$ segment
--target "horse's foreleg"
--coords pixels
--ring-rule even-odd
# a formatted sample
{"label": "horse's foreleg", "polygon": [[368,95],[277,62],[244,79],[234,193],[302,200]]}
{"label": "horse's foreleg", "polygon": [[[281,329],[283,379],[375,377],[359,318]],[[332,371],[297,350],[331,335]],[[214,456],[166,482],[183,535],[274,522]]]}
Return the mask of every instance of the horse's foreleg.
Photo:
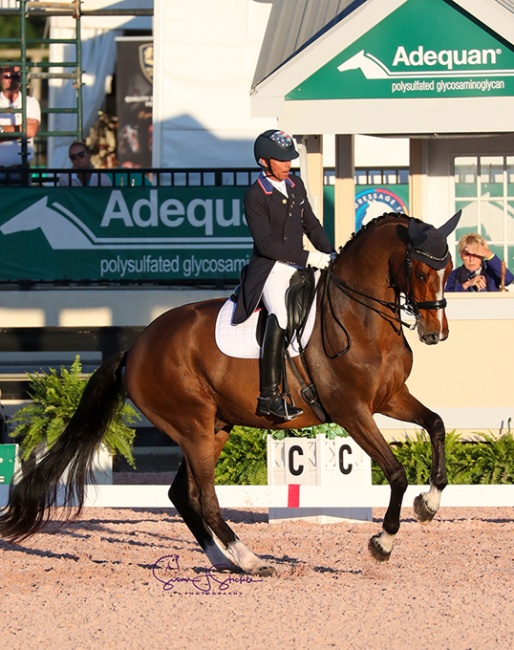
{"label": "horse's foreleg", "polygon": [[276,571],[273,567],[256,556],[242,543],[222,517],[214,487],[214,467],[223,446],[228,436],[227,432],[221,431],[216,434],[214,451],[206,442],[202,444],[197,440],[190,454],[187,443],[182,447],[185,459],[169,492],[169,496],[214,567],[220,570],[242,571],[251,574],[265,576],[271,575]]}
{"label": "horse's foreleg", "polygon": [[415,498],[414,503],[414,510],[418,519],[422,523],[427,523],[431,521],[439,509],[442,491],[448,485],[445,454],[445,429],[444,424],[440,416],[424,407],[425,411],[423,421],[420,421],[421,426],[427,431],[430,437],[431,443],[432,458],[430,480],[430,488],[428,492],[422,493]]}
{"label": "horse's foreleg", "polygon": [[368,546],[371,555],[378,561],[387,561],[391,554],[395,538],[400,526],[400,516],[403,497],[407,487],[406,472],[394,455],[371,416],[363,421],[362,414],[353,422],[349,419],[345,419],[345,426],[352,437],[373,460],[379,465],[390,485],[391,489],[390,501],[383,521],[382,532],[373,536],[370,540]]}
{"label": "horse's foreleg", "polygon": [[430,488],[428,492],[419,494],[414,501],[414,510],[419,521],[425,523],[432,521],[440,506],[441,494],[448,482],[447,477],[445,454],[445,429],[443,421],[439,415],[431,411],[406,390],[402,394],[398,395],[383,413],[393,418],[418,424],[428,432],[430,438],[432,457],[430,479]]}

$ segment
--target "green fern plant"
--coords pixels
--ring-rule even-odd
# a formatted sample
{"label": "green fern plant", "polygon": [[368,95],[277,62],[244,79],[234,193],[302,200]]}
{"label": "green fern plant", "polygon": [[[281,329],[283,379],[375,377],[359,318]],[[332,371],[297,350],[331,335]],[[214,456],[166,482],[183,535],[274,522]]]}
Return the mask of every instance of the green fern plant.
{"label": "green fern plant", "polygon": [[[47,373],[26,373],[30,380],[29,395],[32,401],[14,414],[11,421],[17,426],[9,435],[20,443],[21,460],[28,460],[38,445],[43,444],[50,448],[64,429],[76,410],[87,381],[82,374],[82,365],[78,354],[69,370],[62,366],[59,372],[53,368]],[[130,427],[141,417],[129,403],[125,403],[121,410],[114,417],[103,441],[111,455],[121,454],[131,466],[136,468],[132,450],[136,430]]]}
{"label": "green fern plant", "polygon": [[268,431],[241,426],[234,426],[216,467],[216,483],[224,485],[234,484],[239,485],[267,485],[266,438]]}
{"label": "green fern plant", "polygon": [[[476,434],[477,441],[462,441],[455,431],[449,432],[446,437],[445,452],[449,484],[502,484],[514,482],[514,437],[510,431],[499,437],[485,434]],[[429,437],[424,430],[400,443],[392,443],[391,447],[398,460],[404,467],[410,484],[426,484],[429,480],[431,465],[431,446]],[[372,469],[372,480],[374,484],[385,484],[386,480],[379,467],[373,462]]]}

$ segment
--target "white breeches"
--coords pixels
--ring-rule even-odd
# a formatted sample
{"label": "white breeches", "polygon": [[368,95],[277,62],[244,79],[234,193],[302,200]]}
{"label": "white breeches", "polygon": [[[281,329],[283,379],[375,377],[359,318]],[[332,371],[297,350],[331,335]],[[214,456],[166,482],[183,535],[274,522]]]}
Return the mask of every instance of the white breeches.
{"label": "white breeches", "polygon": [[262,299],[269,313],[276,315],[280,328],[287,329],[287,313],[285,297],[287,289],[289,288],[291,277],[299,267],[281,262],[275,262],[274,266],[267,279],[263,290]]}

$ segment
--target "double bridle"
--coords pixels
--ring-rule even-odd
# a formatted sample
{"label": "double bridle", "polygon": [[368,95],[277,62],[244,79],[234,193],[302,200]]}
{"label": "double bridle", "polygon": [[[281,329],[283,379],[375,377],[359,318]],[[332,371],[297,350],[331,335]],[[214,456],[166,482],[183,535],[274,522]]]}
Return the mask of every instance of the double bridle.
{"label": "double bridle", "polygon": [[[373,311],[392,324],[397,333],[401,333],[401,325],[413,330],[417,327],[420,316],[420,310],[444,309],[448,303],[445,298],[439,300],[416,302],[412,294],[413,290],[413,268],[412,257],[413,247],[411,244],[407,249],[404,265],[408,288],[404,293],[406,301],[400,302],[400,296],[401,292],[396,285],[391,285],[395,292],[395,301],[386,301],[364,293],[353,287],[349,286],[346,282],[335,275],[331,265],[324,271],[322,301],[326,296],[332,317],[339,327],[345,334],[347,343],[343,350],[329,354],[326,348],[326,338],[323,334],[323,342],[326,354],[331,358],[340,357],[350,349],[351,343],[350,335],[334,309],[330,288],[331,283],[347,297]],[[414,324],[404,321],[401,317],[401,311],[415,318]],[[324,310],[321,310],[322,326],[322,332],[326,333]]]}

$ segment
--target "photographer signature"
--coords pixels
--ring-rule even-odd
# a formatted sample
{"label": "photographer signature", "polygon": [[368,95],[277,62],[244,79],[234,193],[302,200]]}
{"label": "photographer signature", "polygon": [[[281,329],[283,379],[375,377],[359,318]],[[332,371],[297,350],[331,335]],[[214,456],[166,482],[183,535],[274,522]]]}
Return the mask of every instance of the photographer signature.
{"label": "photographer signature", "polygon": [[167,555],[158,559],[152,567],[152,574],[157,581],[162,584],[164,591],[174,591],[179,585],[184,584],[189,586],[201,593],[207,594],[212,593],[225,593],[235,586],[263,581],[264,579],[244,574],[224,576],[218,572],[228,569],[223,565],[215,565],[208,568],[200,574],[192,577],[188,577],[181,574],[181,569],[178,555]]}

